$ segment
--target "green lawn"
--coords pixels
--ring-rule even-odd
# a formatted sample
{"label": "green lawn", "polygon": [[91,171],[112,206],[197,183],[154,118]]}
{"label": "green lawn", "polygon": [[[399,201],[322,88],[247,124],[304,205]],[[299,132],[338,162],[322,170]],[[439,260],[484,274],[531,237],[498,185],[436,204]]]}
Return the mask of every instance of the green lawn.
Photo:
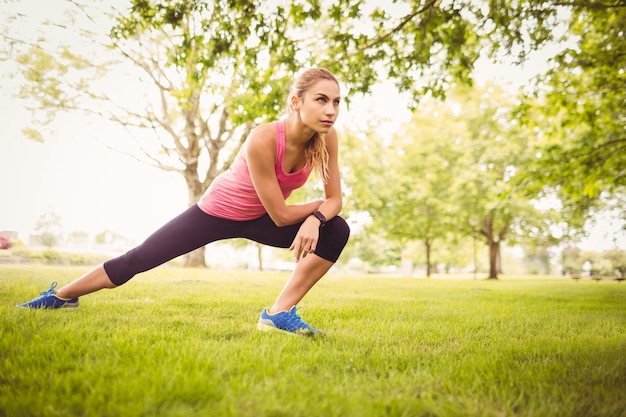
{"label": "green lawn", "polygon": [[0,265],[0,334],[0,416],[493,416],[626,416],[626,283],[541,279],[504,278],[498,281],[359,277],[331,275],[322,280],[300,305],[302,318],[327,333],[324,337],[312,338],[256,331],[259,310],[271,303],[287,278],[287,274],[175,269],[164,268],[145,273],[120,289],[103,291],[81,298],[81,308],[50,311],[19,310],[14,305],[32,298],[56,280],[61,286],[83,272],[84,268]]}

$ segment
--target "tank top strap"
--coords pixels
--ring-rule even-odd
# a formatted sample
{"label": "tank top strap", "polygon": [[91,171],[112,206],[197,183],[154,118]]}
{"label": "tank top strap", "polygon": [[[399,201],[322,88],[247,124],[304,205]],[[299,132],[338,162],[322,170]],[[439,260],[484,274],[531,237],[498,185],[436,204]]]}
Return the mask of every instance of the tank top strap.
{"label": "tank top strap", "polygon": [[284,155],[286,144],[286,129],[284,120],[280,120],[275,122],[276,134],[276,158],[277,162],[276,165],[283,171]]}

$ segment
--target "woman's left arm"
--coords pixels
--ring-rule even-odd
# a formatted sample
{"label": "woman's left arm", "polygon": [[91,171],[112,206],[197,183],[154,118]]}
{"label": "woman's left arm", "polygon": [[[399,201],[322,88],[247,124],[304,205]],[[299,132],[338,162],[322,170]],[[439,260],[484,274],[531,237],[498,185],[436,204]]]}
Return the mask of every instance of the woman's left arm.
{"label": "woman's left arm", "polygon": [[[328,162],[328,178],[324,185],[325,199],[317,210],[328,220],[338,215],[342,208],[343,201],[338,160],[338,141],[335,129],[334,128],[326,135],[325,140],[329,159]],[[320,220],[311,215],[305,219],[298,232],[290,248],[294,252],[294,256],[296,261],[305,256],[309,252],[314,252],[316,248],[319,237]]]}

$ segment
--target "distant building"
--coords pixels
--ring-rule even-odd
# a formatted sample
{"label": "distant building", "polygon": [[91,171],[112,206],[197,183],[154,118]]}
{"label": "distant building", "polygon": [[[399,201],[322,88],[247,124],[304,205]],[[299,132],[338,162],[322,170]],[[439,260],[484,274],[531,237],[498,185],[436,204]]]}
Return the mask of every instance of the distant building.
{"label": "distant building", "polygon": [[18,232],[14,231],[0,231],[0,237],[6,238],[7,239],[11,241],[17,240],[18,238]]}

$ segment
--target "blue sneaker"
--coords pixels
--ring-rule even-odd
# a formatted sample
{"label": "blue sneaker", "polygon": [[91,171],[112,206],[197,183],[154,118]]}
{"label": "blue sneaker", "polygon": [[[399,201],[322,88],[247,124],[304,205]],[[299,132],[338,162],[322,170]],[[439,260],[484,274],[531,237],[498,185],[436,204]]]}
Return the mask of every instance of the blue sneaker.
{"label": "blue sneaker", "polygon": [[269,314],[266,308],[261,312],[257,327],[260,330],[266,331],[275,330],[280,330],[301,335],[309,335],[320,334],[320,332],[307,324],[296,313],[298,307],[294,306],[288,311],[284,311],[274,314]]}
{"label": "blue sneaker", "polygon": [[18,308],[41,309],[39,308],[47,309],[70,308],[75,308],[79,306],[79,298],[67,299],[58,298],[55,294],[55,289],[58,283],[53,282],[49,290],[44,292],[41,292],[39,297],[29,302],[17,305]]}

